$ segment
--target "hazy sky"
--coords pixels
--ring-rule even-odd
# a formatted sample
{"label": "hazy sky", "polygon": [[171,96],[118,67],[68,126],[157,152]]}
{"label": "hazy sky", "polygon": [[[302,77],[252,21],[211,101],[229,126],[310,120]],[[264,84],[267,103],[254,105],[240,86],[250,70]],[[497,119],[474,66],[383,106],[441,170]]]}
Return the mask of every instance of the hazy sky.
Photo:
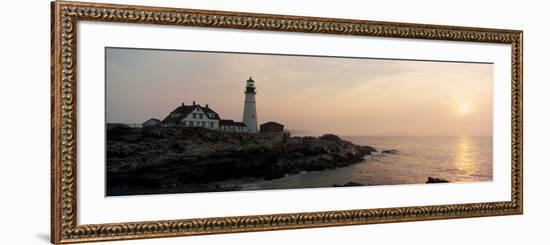
{"label": "hazy sky", "polygon": [[162,119],[183,102],[190,104],[194,101],[202,105],[207,104],[225,119],[242,120],[245,82],[251,75],[256,82],[257,91],[256,100],[259,123],[274,121],[282,123],[291,130],[307,131],[312,134],[333,133],[344,135],[374,135],[397,134],[424,135],[492,135],[493,64],[464,63],[319,57],[218,53],[106,48],[107,122],[141,123],[150,118]]}

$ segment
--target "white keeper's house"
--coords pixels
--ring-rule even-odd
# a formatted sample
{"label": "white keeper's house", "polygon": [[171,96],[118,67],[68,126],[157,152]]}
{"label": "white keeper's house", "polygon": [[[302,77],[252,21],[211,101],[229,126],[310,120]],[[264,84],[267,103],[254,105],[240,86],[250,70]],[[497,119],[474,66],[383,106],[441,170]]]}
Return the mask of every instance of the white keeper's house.
{"label": "white keeper's house", "polygon": [[[256,89],[254,85],[254,80],[250,77],[246,82],[244,107],[243,112],[243,121],[241,122],[225,119],[221,119],[218,113],[216,112],[206,104],[205,106],[201,106],[194,101],[191,105],[186,105],[183,103],[162,120],[162,126],[167,127],[200,127],[217,130],[236,132],[246,132],[255,133],[259,132],[257,120],[255,99]],[[150,123],[150,121],[156,119],[150,119],[145,123]]]}
{"label": "white keeper's house", "polygon": [[212,129],[219,129],[219,125],[220,117],[216,112],[209,108],[208,104],[204,106],[198,105],[194,101],[192,105],[186,105],[183,103],[169,114],[162,122],[164,126],[169,127],[179,126],[186,127],[202,127]]}

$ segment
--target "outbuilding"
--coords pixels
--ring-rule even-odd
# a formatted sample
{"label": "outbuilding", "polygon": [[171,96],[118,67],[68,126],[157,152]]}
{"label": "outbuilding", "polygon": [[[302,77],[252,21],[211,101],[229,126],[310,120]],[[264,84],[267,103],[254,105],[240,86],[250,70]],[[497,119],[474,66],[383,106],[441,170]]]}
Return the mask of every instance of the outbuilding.
{"label": "outbuilding", "polygon": [[277,132],[283,132],[284,130],[284,125],[276,122],[271,121],[260,125],[260,131],[264,133]]}
{"label": "outbuilding", "polygon": [[162,122],[159,120],[155,118],[151,118],[143,123],[142,126],[144,128],[151,128],[160,127],[162,126]]}

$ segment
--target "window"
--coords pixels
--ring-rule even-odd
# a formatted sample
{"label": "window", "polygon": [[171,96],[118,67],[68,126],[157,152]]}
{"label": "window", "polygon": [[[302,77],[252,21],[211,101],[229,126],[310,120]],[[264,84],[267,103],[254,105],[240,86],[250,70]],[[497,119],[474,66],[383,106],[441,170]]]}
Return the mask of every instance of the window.
{"label": "window", "polygon": [[[205,127],[206,126],[206,122],[202,121],[201,123],[202,127]],[[202,115],[201,114],[201,116],[202,116]]]}
{"label": "window", "polygon": [[203,119],[203,114],[199,114],[199,118],[202,119]]}
{"label": "window", "polygon": [[194,123],[192,122],[194,121],[190,121],[189,124],[191,125],[188,125],[192,127]]}
{"label": "window", "polygon": [[213,128],[214,127],[214,123],[212,122],[208,123],[210,124],[210,128]]}
{"label": "window", "polygon": [[193,114],[193,119],[196,119],[196,115],[198,114],[194,113]]}

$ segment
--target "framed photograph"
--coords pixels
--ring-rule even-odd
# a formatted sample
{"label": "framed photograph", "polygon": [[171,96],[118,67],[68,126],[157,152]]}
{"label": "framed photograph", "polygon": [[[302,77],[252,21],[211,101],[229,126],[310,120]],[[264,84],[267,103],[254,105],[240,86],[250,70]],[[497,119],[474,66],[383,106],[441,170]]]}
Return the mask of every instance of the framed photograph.
{"label": "framed photograph", "polygon": [[51,69],[52,124],[51,195],[51,243],[68,243],[367,224],[521,214],[523,210],[522,181],[522,31],[480,28],[201,10],[57,1],[51,3],[52,18]]}

